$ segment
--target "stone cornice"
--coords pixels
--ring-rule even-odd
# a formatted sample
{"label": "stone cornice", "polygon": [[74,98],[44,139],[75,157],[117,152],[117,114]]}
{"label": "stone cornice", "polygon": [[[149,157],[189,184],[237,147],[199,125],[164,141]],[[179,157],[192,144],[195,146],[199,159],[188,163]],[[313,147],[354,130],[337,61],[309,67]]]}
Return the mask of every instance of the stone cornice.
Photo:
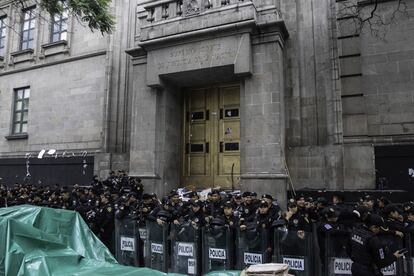
{"label": "stone cornice", "polygon": [[78,60],[90,58],[98,56],[104,55],[108,52],[105,50],[101,51],[99,51],[91,53],[81,55],[63,59],[56,61],[33,65],[34,66],[29,66],[22,68],[11,70],[6,71],[0,73],[0,76],[8,75],[22,72],[44,67],[51,66],[63,63],[70,62]]}

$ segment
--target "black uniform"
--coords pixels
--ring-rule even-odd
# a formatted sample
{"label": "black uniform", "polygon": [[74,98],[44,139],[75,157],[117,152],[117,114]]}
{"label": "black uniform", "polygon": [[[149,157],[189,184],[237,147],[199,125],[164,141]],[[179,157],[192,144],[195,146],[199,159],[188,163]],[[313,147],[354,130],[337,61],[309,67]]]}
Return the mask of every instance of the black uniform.
{"label": "black uniform", "polygon": [[246,204],[244,202],[241,206],[240,211],[241,211],[240,218],[246,221],[248,221],[255,217],[254,216],[257,208],[257,207],[254,203]]}
{"label": "black uniform", "polygon": [[377,236],[366,227],[367,226],[361,225],[363,226],[355,228],[351,235],[351,258],[353,262],[352,269],[352,275],[357,276],[369,276],[382,275],[379,269],[386,267],[390,265],[395,261],[396,261],[396,257],[385,249]]}
{"label": "black uniform", "polygon": [[407,221],[405,224],[405,232],[411,234],[413,234],[414,232],[414,221]]}
{"label": "black uniform", "polygon": [[190,210],[188,215],[184,218],[186,221],[190,221],[193,226],[198,229],[199,228],[203,227],[205,225],[205,221],[203,212],[202,212],[201,208],[196,212],[195,212],[192,210]]}
{"label": "black uniform", "polygon": [[386,226],[388,227],[391,232],[392,230],[394,234],[395,232],[396,231],[403,232],[405,231],[404,227],[404,223],[399,221],[392,218],[388,218],[385,222]]}
{"label": "black uniform", "polygon": [[302,230],[307,232],[311,232],[312,230],[312,226],[307,216],[302,214],[302,213],[297,212],[299,213],[296,213],[288,220],[285,219],[288,230],[293,231]]}
{"label": "black uniform", "polygon": [[101,240],[108,248],[112,253],[113,251],[113,241],[112,241],[114,226],[114,210],[113,206],[109,203],[99,208],[97,216],[98,216],[97,220],[100,227],[100,231],[99,235],[101,239]]}
{"label": "black uniform", "polygon": [[222,204],[220,200],[219,200],[215,202],[211,201],[207,202],[207,203],[204,208],[205,215],[213,218],[221,216],[222,214],[223,209],[222,208]]}

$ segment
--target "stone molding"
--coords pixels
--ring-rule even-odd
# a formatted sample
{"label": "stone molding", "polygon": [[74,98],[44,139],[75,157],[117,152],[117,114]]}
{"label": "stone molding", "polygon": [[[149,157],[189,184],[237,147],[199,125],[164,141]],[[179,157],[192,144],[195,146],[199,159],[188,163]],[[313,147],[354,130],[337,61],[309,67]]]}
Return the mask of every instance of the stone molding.
{"label": "stone molding", "polygon": [[5,137],[6,140],[15,140],[28,139],[28,134],[26,133],[20,133],[18,134],[14,134],[6,136]]}
{"label": "stone molding", "polygon": [[157,174],[129,174],[129,176],[133,177],[137,177],[143,179],[161,179],[161,177]]}
{"label": "stone molding", "polygon": [[403,135],[395,135],[373,136],[344,136],[344,140],[343,143],[346,144],[372,144],[377,146],[382,145],[391,145],[389,144],[395,145],[412,144],[414,141],[414,135],[410,134],[405,135],[401,134]]}
{"label": "stone molding", "polygon": [[107,54],[107,50],[102,50],[104,51],[99,51],[82,55],[71,57],[56,61],[49,62],[42,64],[38,64],[28,67],[18,68],[20,69],[9,70],[5,72],[1,72],[0,75],[1,76],[22,72],[44,67],[51,66],[63,63],[70,62],[78,60],[90,58]]}
{"label": "stone molding", "polygon": [[35,56],[34,55],[34,50],[32,49],[24,49],[26,50],[21,50],[16,52],[10,53],[11,59],[11,63],[10,65],[26,62],[34,61]]}
{"label": "stone molding", "polygon": [[41,56],[42,58],[54,55],[62,54],[66,54],[69,53],[68,43],[66,40],[62,40],[60,41],[44,44],[42,46],[42,51],[43,55]]}
{"label": "stone molding", "polygon": [[287,179],[289,176],[285,173],[243,173],[245,174],[241,174],[241,179]]}

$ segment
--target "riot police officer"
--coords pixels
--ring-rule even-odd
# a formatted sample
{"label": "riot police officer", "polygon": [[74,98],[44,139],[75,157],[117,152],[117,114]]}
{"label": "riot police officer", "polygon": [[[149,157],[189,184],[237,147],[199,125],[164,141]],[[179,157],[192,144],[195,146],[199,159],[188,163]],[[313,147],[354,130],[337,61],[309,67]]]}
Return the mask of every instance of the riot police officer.
{"label": "riot police officer", "polygon": [[179,218],[174,216],[173,209],[169,200],[167,196],[162,199],[162,204],[151,211],[147,218],[148,220],[156,222],[159,226],[162,226],[175,220]]}
{"label": "riot police officer", "polygon": [[288,230],[295,230],[293,231],[302,230],[308,232],[312,232],[312,227],[308,218],[305,213],[301,212],[298,211],[298,207],[295,202],[289,202],[288,205],[288,211],[284,213],[283,218],[286,222],[286,223]]}
{"label": "riot police officer", "polygon": [[253,201],[252,193],[247,191],[242,194],[243,200],[243,202],[241,206],[241,212],[240,219],[243,220],[248,220],[255,215],[256,210],[256,206]]}
{"label": "riot police officer", "polygon": [[259,226],[257,227],[265,228],[269,229],[273,223],[273,222],[275,218],[274,214],[269,210],[271,210],[268,204],[269,203],[264,200],[262,200],[259,204],[258,209],[256,213],[254,221]]}
{"label": "riot police officer", "polygon": [[207,222],[211,221],[214,218],[218,217],[222,215],[222,208],[220,192],[217,190],[213,190],[210,195],[209,199],[206,203],[204,207],[204,210],[206,221]]}
{"label": "riot police officer", "polygon": [[404,228],[404,224],[402,218],[402,212],[398,207],[398,206],[394,204],[390,204],[385,207],[383,212],[386,217],[385,223],[386,225],[392,233],[400,237],[403,237]]}
{"label": "riot police officer", "polygon": [[364,224],[354,229],[351,235],[351,240],[350,244],[351,248],[351,258],[353,262],[352,267],[352,276],[369,276],[382,275],[380,269],[390,265],[403,255],[398,251],[391,253],[385,248],[383,246],[377,235],[380,233],[380,229],[385,226],[383,218],[373,213],[367,220],[366,224]]}
{"label": "riot police officer", "polygon": [[[325,261],[326,244],[326,240],[328,235],[335,234],[341,234],[337,237],[348,237],[349,233],[346,230],[342,229],[340,224],[338,224],[338,219],[339,213],[338,209],[334,209],[334,206],[330,207],[326,207],[322,212],[323,219],[317,229],[317,234],[320,251],[320,258],[322,265],[325,265],[324,261]],[[338,248],[344,242],[344,238],[340,240],[335,240],[338,246]],[[346,247],[346,243],[342,245]]]}
{"label": "riot police officer", "polygon": [[157,201],[153,201],[151,195],[146,193],[145,192],[142,196],[142,200],[139,205],[138,210],[140,215],[140,219],[143,223],[147,218],[148,216],[151,212],[153,210],[158,206]]}
{"label": "riot police officer", "polygon": [[275,220],[279,218],[281,215],[281,210],[279,206],[280,205],[275,204],[275,202],[272,196],[268,194],[264,194],[263,196],[262,194],[262,200],[266,201],[269,207],[269,211],[271,215]]}
{"label": "riot police officer", "polygon": [[190,209],[189,213],[184,219],[185,221],[189,221],[194,228],[196,229],[200,229],[205,224],[204,215],[202,210],[203,204],[203,202],[199,200],[193,200],[195,201],[190,201]]}
{"label": "riot police officer", "polygon": [[112,239],[114,227],[114,209],[112,205],[109,200],[110,200],[110,194],[104,194],[101,198],[101,203],[100,207],[98,211],[98,224],[100,227],[99,235],[102,241],[108,248],[112,253],[113,251],[113,244]]}
{"label": "riot police officer", "polygon": [[237,194],[233,196],[231,200],[233,206],[232,206],[234,211],[234,215],[238,218],[240,217],[243,210],[242,203],[243,203],[243,199],[241,195],[242,194]]}
{"label": "riot police officer", "polygon": [[234,214],[233,203],[230,201],[228,201],[224,203],[223,208],[223,219],[225,223],[225,225],[229,227],[230,228],[235,228],[235,227],[237,224],[238,219],[237,218]]}

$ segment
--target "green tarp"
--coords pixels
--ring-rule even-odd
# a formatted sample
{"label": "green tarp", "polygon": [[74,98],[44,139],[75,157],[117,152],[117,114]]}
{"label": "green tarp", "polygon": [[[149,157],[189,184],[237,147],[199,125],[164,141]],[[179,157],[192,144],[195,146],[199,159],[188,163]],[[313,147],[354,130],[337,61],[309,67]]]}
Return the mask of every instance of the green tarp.
{"label": "green tarp", "polygon": [[58,276],[79,275],[92,276],[97,275],[109,275],[114,276],[127,275],[157,276],[166,274],[151,269],[128,267],[119,265],[109,251],[91,231],[78,213],[71,211],[25,205],[0,209],[0,275],[15,276],[13,275],[43,276],[54,275]]}

